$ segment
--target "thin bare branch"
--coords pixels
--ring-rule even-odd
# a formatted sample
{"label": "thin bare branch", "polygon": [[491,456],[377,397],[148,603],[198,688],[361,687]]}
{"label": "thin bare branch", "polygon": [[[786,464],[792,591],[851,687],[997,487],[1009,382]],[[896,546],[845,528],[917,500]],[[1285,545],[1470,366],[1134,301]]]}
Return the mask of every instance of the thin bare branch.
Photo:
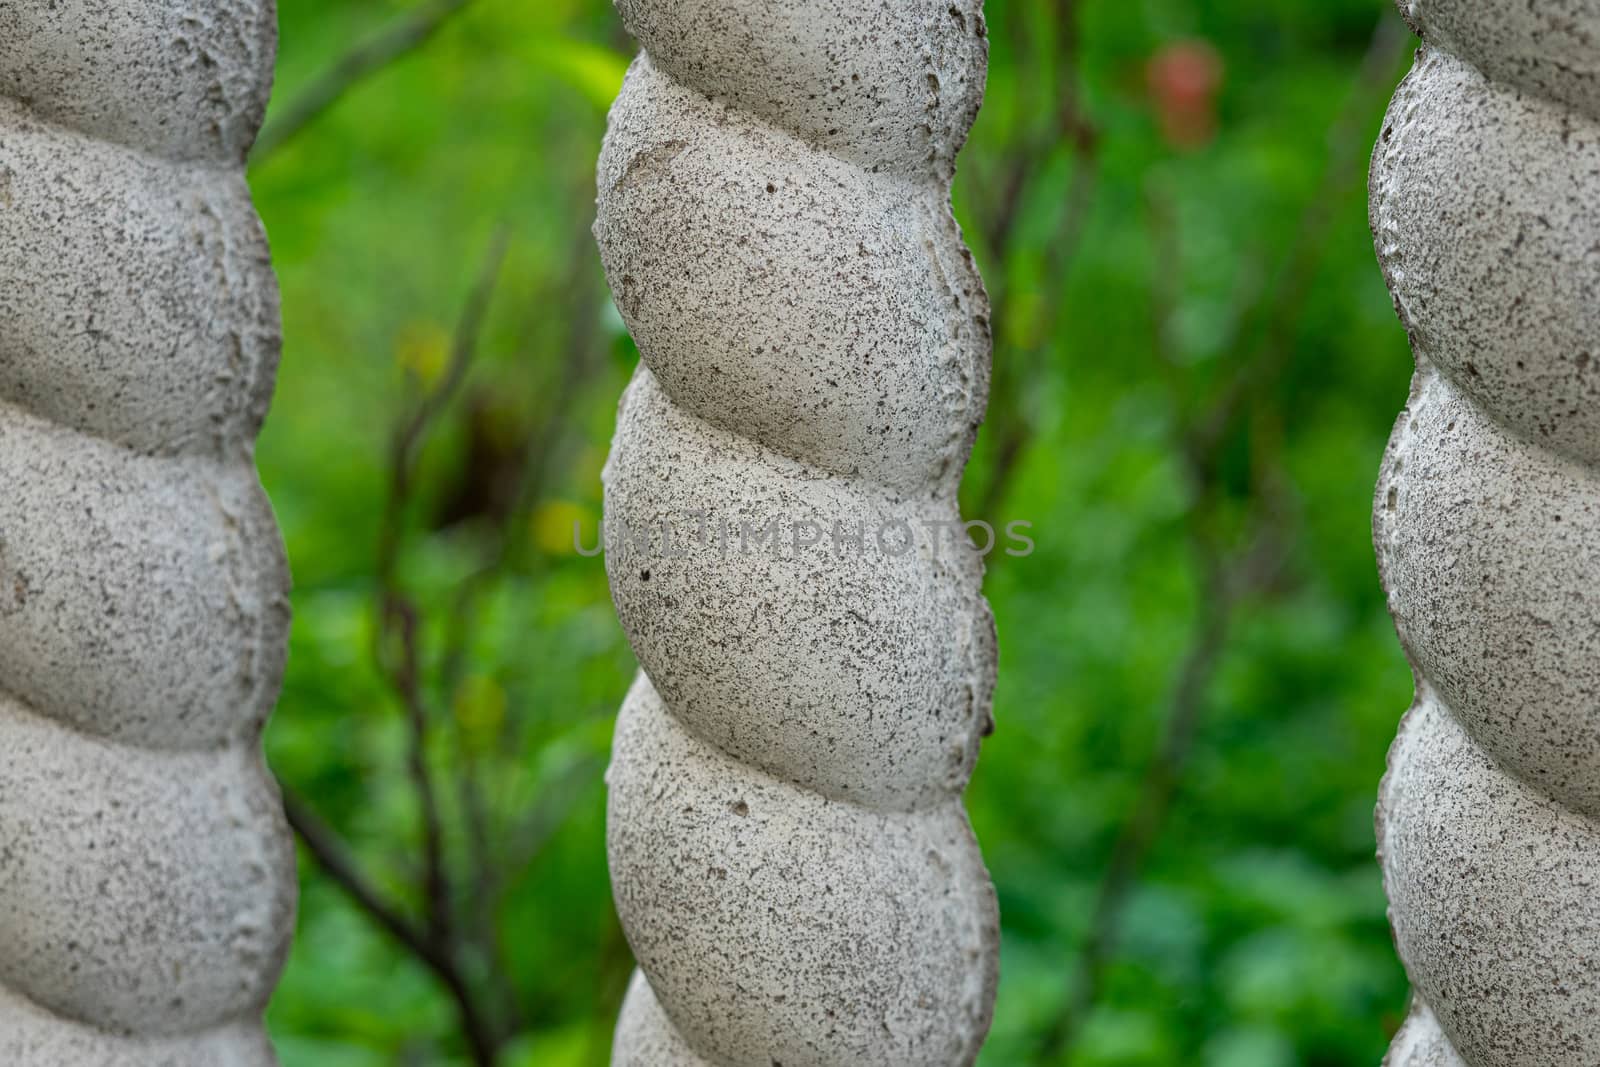
{"label": "thin bare branch", "polygon": [[476,357],[482,330],[509,246],[509,230],[503,225],[496,231],[481,265],[472,291],[456,327],[448,364],[438,383],[427,392],[393,438],[390,456],[390,485],[379,543],[378,570],[380,585],[392,584],[397,552],[403,532],[403,512],[410,502],[411,482],[420,449],[429,430],[458,392]]}
{"label": "thin bare branch", "polygon": [[409,741],[407,767],[421,810],[424,844],[423,864],[425,923],[421,933],[433,956],[449,964],[441,973],[460,1007],[464,1028],[478,1064],[493,1065],[499,1040],[459,970],[459,954],[453,928],[453,897],[444,850],[444,827],[438,788],[427,758],[433,717],[423,688],[419,612],[398,576],[398,560],[412,501],[414,473],[431,428],[460,389],[476,357],[483,327],[509,246],[509,231],[502,226],[493,237],[457,326],[448,364],[438,383],[425,393],[410,416],[402,421],[391,442],[388,492],[380,526],[376,570],[379,624],[374,645],[374,660],[405,710]]}
{"label": "thin bare branch", "polygon": [[[439,671],[439,689],[453,703],[463,688],[470,634],[479,621],[479,602],[506,571],[527,518],[543,497],[556,457],[569,431],[572,407],[598,362],[600,310],[604,291],[587,271],[572,270],[561,305],[575,308],[553,389],[539,409],[537,430],[530,435],[519,461],[514,502],[496,516],[480,566],[458,583],[447,618]],[[468,915],[473,937],[495,971],[508,972],[507,952],[494,925],[494,910],[505,881],[504,872],[522,870],[534,855],[495,846],[482,782],[483,766],[463,736],[458,720],[456,738],[461,764],[455,785],[467,832],[467,843],[479,904]],[[595,255],[587,226],[578,227],[571,263],[578,264]],[[521,1015],[510,982],[504,982],[501,1011],[514,1030]],[[540,356],[530,346],[520,354],[530,362]],[[548,297],[530,301],[529,309],[547,307]],[[550,800],[542,797],[534,815],[547,809]],[[566,795],[558,782],[557,794]]]}
{"label": "thin bare branch", "polygon": [[[1062,143],[1072,146],[1075,164],[1064,201],[1060,222],[1047,248],[1042,281],[1059,290],[1082,240],[1099,178],[1099,130],[1083,107],[1081,94],[1079,0],[1056,0],[1054,7],[1058,36],[1053,55],[1059,84],[1055,109],[1048,125],[1028,133],[1021,148],[1010,155],[1011,163],[1001,184],[997,210],[986,229],[986,243],[998,269],[991,290],[994,304],[992,322],[1008,322],[1013,296],[1007,270],[1017,239],[1022,206],[1035,180]],[[1034,425],[1022,406],[1026,383],[1036,377],[1043,354],[1035,347],[997,354],[986,431],[995,440],[994,456],[974,515],[994,522],[1009,490],[1015,471],[1034,433]],[[1052,333],[1057,316],[1051,311],[1040,334]],[[1052,310],[1058,301],[1044,302]]]}
{"label": "thin bare branch", "polygon": [[473,0],[429,0],[386,27],[375,36],[353,47],[307,85],[263,130],[252,151],[251,163],[259,163],[267,159],[342,100],[352,89],[423,46],[472,4]]}
{"label": "thin bare branch", "polygon": [[402,587],[396,572],[417,458],[429,429],[457,392],[476,355],[483,324],[506,254],[510,235],[503,227],[494,237],[457,328],[451,357],[441,380],[423,399],[395,436],[391,450],[389,491],[380,533],[377,568],[380,624],[376,660],[406,710],[410,732],[409,769],[421,803],[424,833],[426,893],[429,937],[442,944],[448,941],[451,922],[451,898],[443,844],[444,834],[436,787],[426,758],[430,719],[422,687],[418,612]]}
{"label": "thin bare branch", "polygon": [[312,812],[311,808],[287,787],[282,786],[283,802],[288,822],[321,868],[378,926],[420,958],[427,959],[433,954],[433,947],[408,918],[382,898],[378,890],[368,882],[355,858],[333,830]]}
{"label": "thin bare branch", "polygon": [[482,1067],[493,1067],[496,1057],[495,1042],[453,957],[422,932],[397,909],[389,904],[361,872],[358,862],[333,830],[324,823],[291,790],[283,788],[283,801],[288,821],[319,866],[377,926],[411,952],[439,978],[457,1004],[475,1063]]}
{"label": "thin bare branch", "polygon": [[[1286,565],[1296,519],[1295,499],[1272,443],[1281,438],[1281,413],[1262,405],[1255,408],[1259,425],[1252,454],[1253,534],[1244,547],[1230,551],[1213,532],[1214,513],[1226,502],[1216,455],[1245,406],[1263,395],[1287,368],[1292,349],[1292,331],[1310,291],[1337,193],[1352,181],[1363,117],[1386,86],[1407,40],[1398,19],[1386,16],[1378,22],[1344,110],[1331,133],[1330,157],[1319,192],[1308,205],[1286,265],[1270,292],[1258,294],[1256,344],[1243,346],[1235,375],[1206,410],[1180,418],[1174,429],[1174,447],[1194,488],[1195,500],[1187,527],[1200,578],[1199,603],[1190,648],[1180,667],[1161,738],[1102,875],[1085,940],[1075,964],[1065,1003],[1040,1042],[1042,1062],[1065,1062],[1100,994],[1106,969],[1114,955],[1127,902],[1136,889],[1145,860],[1161,836],[1198,735],[1206,699],[1240,607],[1270,588]],[[1175,277],[1163,270],[1153,281],[1158,361],[1178,397],[1184,392],[1183,368],[1170,346],[1178,299]],[[1160,265],[1179,262],[1176,221],[1166,202],[1152,195],[1150,217]]]}

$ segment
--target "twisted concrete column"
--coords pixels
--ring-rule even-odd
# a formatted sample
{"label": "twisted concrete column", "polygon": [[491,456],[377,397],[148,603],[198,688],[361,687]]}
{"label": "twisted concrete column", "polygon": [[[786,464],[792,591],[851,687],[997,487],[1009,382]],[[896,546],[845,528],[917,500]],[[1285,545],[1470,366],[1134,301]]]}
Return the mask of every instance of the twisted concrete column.
{"label": "twisted concrete column", "polygon": [[[957,487],[986,402],[989,362],[988,299],[948,207],[954,160],[980,105],[988,50],[980,0],[796,0],[618,0],[625,22],[644,47],[615,106],[599,173],[598,239],[616,300],[645,360],[624,400],[607,477],[608,570],[617,607],[644,671],[621,713],[610,779],[609,855],[618,909],[641,968],[621,1016],[613,1063],[632,1067],[958,1066],[973,1062],[990,1023],[997,968],[997,905],[959,799],[988,723],[996,654],[978,555],[910,533],[958,525]],[[640,552],[639,530],[661,543]]]}
{"label": "twisted concrete column", "polygon": [[0,1062],[28,1067],[241,1067],[273,1062],[258,1020],[288,946],[295,890],[292,847],[260,751],[259,732],[277,694],[285,657],[287,572],[277,531],[252,463],[253,441],[269,402],[279,343],[276,291],[264,237],[243,178],[243,157],[263,115],[276,37],[271,0],[0,0],[0,522]]}
{"label": "twisted concrete column", "polygon": [[1418,370],[1409,407],[1394,433],[1377,496],[1375,537],[1390,604],[1417,677],[1418,696],[1391,755],[1380,808],[1379,837],[1396,941],[1417,990],[1417,1010],[1389,1056],[1395,1067],[1595,1067],[1600,1054],[1600,364],[1600,0],[1421,0],[1402,7],[1427,44],[1395,100],[1374,162],[1371,215],[1384,271],[1415,348]]}

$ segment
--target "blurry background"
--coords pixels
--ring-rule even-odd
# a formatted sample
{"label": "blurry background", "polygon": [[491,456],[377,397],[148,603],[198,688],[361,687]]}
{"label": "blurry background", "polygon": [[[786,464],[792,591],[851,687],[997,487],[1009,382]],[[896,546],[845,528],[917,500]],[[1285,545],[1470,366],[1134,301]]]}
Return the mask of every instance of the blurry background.
{"label": "blurry background", "polygon": [[[1384,0],[990,0],[991,90],[957,183],[957,209],[998,305],[995,404],[968,477],[968,516],[1033,521],[1036,555],[992,558],[989,585],[1004,650],[996,719],[968,800],[1005,915],[1004,984],[985,1067],[1070,1064],[1076,1067],[1375,1067],[1405,1008],[1406,982],[1390,946],[1371,827],[1375,791],[1411,682],[1384,612],[1369,543],[1369,505],[1384,439],[1405,397],[1410,357],[1376,267],[1365,220],[1365,161],[1413,43]],[[414,1065],[601,1066],[631,960],[610,905],[603,849],[603,773],[613,715],[634,669],[608,600],[602,562],[573,552],[574,521],[592,545],[614,406],[637,356],[610,304],[588,233],[603,120],[632,50],[606,0],[283,0],[279,93],[251,173],[283,283],[287,348],[260,462],[285,530],[297,580],[291,674],[267,743],[303,844],[300,934],[269,1021],[287,1067]]]}

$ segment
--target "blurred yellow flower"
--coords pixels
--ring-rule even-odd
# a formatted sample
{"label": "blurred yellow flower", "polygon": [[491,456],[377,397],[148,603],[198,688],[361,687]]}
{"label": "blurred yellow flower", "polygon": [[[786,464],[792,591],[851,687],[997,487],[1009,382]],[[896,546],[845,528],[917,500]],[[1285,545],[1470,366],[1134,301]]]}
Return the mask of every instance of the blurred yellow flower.
{"label": "blurred yellow flower", "polygon": [[474,675],[465,681],[458,692],[454,705],[454,714],[465,745],[469,751],[479,754],[493,750],[505,722],[507,709],[507,697],[503,688],[493,678],[486,675]]}
{"label": "blurred yellow flower", "polygon": [[434,383],[444,371],[448,362],[452,342],[450,333],[436,323],[427,321],[412,321],[401,329],[395,343],[397,363],[406,371],[415,376],[419,383],[425,386]]}
{"label": "blurred yellow flower", "polygon": [[599,517],[592,509],[568,501],[557,500],[544,503],[534,511],[531,521],[531,534],[535,544],[543,552],[553,555],[574,555],[574,528],[579,529],[583,545],[592,546],[597,538],[596,527]]}

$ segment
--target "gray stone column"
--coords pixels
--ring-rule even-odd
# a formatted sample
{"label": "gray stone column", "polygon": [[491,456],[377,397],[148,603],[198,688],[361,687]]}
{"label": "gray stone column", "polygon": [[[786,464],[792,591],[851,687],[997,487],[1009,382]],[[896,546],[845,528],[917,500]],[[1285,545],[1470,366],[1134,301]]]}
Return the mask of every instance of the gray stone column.
{"label": "gray stone column", "polygon": [[1600,1059],[1600,463],[1600,0],[1422,0],[1401,6],[1426,43],[1392,107],[1373,165],[1372,221],[1385,274],[1414,345],[1418,369],[1409,406],[1395,430],[1376,498],[1375,539],[1391,607],[1417,679],[1417,698],[1391,754],[1379,812],[1379,838],[1396,942],[1416,988],[1416,1008],[1388,1061],[1395,1067],[1592,1067]]}
{"label": "gray stone column", "polygon": [[260,751],[260,731],[278,692],[286,650],[288,576],[280,540],[253,466],[252,445],[269,402],[279,347],[277,296],[266,242],[244,182],[243,158],[264,112],[276,35],[271,0],[0,0],[0,1062],[21,1067],[255,1067],[273,1062],[259,1019],[288,947],[295,891],[292,843]]}
{"label": "gray stone column", "polygon": [[987,297],[948,206],[956,155],[981,103],[988,47],[980,0],[618,0],[622,17],[644,47],[615,106],[600,169],[597,235],[613,292],[644,360],[623,401],[606,483],[608,566],[616,606],[644,670],[621,714],[610,778],[609,855],[617,905],[640,968],[619,1025],[613,1062],[621,1067],[895,1067],[953,1067],[973,1063],[990,1023],[997,972],[997,905],[960,801],[989,721],[996,652],[979,556],[959,548],[958,484],[986,403],[990,351]]}

